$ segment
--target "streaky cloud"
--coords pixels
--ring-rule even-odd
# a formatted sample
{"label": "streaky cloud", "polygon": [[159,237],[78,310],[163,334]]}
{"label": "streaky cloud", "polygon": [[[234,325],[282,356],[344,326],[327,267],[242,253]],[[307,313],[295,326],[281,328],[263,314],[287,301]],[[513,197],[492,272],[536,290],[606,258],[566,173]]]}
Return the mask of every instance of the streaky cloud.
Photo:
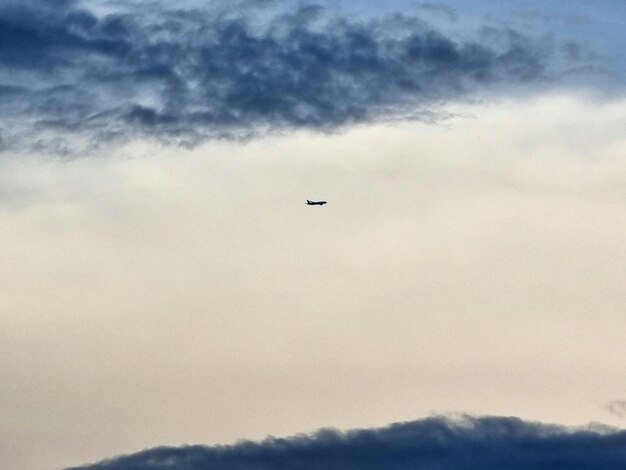
{"label": "streaky cloud", "polygon": [[230,446],[209,446],[161,447],[147,450],[131,455],[109,459],[96,464],[77,467],[71,470],[212,470],[251,469],[260,470],[295,469],[383,469],[406,470],[425,469],[450,470],[479,468],[483,470],[508,470],[529,469],[572,470],[617,469],[626,467],[626,431],[599,426],[575,429],[524,421],[510,417],[476,417],[464,416],[460,418],[433,417],[416,421],[394,424],[384,428],[355,430],[343,432],[332,429],[323,429],[311,435],[299,435],[288,438],[268,438],[261,442],[244,441]]}
{"label": "streaky cloud", "polygon": [[158,6],[143,12],[132,9],[102,17],[70,0],[30,0],[23,2],[9,2],[0,7],[0,115],[6,122],[0,130],[5,150],[22,146],[65,153],[78,148],[88,151],[102,144],[148,136],[172,143],[192,145],[213,138],[242,138],[298,128],[332,131],[351,124],[396,119],[431,119],[437,106],[480,90],[546,79],[551,51],[544,42],[507,29],[480,35],[472,42],[456,42],[416,17],[397,14],[368,21],[336,16],[322,6],[311,4],[289,13],[269,9],[261,15],[258,8],[242,8],[238,11],[163,9]]}

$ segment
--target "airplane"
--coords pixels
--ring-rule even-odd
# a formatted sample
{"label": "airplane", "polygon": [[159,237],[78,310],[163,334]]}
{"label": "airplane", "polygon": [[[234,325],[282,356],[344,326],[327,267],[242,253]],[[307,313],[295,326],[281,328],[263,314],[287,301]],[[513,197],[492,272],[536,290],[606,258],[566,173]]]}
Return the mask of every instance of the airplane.
{"label": "airplane", "polygon": [[315,201],[307,200],[306,203],[306,205],[318,205],[322,206],[325,204],[327,204],[327,201]]}

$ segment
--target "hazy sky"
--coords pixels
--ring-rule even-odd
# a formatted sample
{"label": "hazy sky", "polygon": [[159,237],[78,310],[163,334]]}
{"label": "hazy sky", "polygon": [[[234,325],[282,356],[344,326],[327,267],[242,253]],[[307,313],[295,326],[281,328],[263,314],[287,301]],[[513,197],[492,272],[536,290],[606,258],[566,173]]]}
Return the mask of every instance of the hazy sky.
{"label": "hazy sky", "polygon": [[[325,2],[315,8],[304,2],[187,2],[183,11],[150,2],[32,0],[0,5],[0,467],[30,470],[64,468],[158,445],[213,444],[314,431],[321,427],[362,428],[450,413],[503,416],[570,425],[598,422],[623,427],[626,390],[624,343],[626,296],[626,105],[623,44],[626,15],[623,2],[473,2],[471,8],[457,2]],[[326,199],[325,207],[306,207],[305,199]]]}

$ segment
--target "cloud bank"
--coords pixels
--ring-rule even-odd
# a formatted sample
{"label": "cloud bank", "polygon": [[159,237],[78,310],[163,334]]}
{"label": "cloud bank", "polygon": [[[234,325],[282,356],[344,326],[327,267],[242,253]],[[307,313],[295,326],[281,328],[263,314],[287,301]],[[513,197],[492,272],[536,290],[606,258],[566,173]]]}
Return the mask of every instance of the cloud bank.
{"label": "cloud bank", "polygon": [[108,460],[97,464],[74,468],[84,470],[176,470],[283,469],[287,468],[308,469],[435,469],[439,470],[473,468],[485,470],[548,469],[585,470],[623,468],[626,463],[626,432],[601,428],[572,430],[557,426],[526,422],[516,418],[495,417],[451,419],[435,417],[412,422],[395,424],[384,428],[347,431],[343,433],[332,429],[324,429],[311,436],[302,435],[284,439],[270,437],[262,442],[242,442],[236,445],[211,447],[195,446],[176,448],[155,448],[131,455]]}
{"label": "cloud bank", "polygon": [[543,43],[509,30],[483,30],[474,42],[459,43],[432,28],[418,18],[399,14],[366,21],[334,15],[319,5],[308,5],[288,13],[248,7],[237,10],[168,10],[155,6],[99,16],[69,0],[33,0],[4,3],[0,8],[0,115],[4,121],[0,134],[4,149],[26,144],[34,150],[63,153],[78,148],[78,137],[91,149],[98,144],[140,136],[151,136],[175,143],[192,144],[216,137],[240,138],[299,127],[326,131],[354,123],[403,118],[432,119],[434,109],[443,102],[486,88],[536,80],[545,77],[549,52]]}

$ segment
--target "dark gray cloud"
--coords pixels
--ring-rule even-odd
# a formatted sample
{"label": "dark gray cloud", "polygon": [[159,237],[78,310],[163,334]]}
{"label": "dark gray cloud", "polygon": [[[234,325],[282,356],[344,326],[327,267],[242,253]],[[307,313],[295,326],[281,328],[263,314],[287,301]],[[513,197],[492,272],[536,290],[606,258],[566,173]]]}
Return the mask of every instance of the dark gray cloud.
{"label": "dark gray cloud", "polygon": [[321,430],[312,435],[301,435],[285,439],[269,438],[261,442],[243,442],[230,446],[191,446],[176,448],[156,448],[82,467],[83,470],[232,470],[323,469],[446,470],[470,469],[493,470],[542,470],[615,469],[626,468],[626,432],[602,428],[571,430],[560,427],[526,422],[515,418],[493,417],[454,420],[434,417],[418,421],[396,424],[380,429],[355,430],[343,433],[332,429]]}
{"label": "dark gray cloud", "polygon": [[399,14],[368,21],[335,17],[319,5],[304,6],[292,12],[259,13],[258,9],[223,10],[166,10],[158,8],[99,16],[69,0],[30,0],[0,5],[0,114],[4,123],[0,130],[5,148],[19,143],[43,149],[47,147],[63,152],[82,141],[86,147],[145,134],[171,142],[192,144],[211,137],[243,137],[291,128],[309,128],[329,131],[354,123],[409,117],[431,116],[435,106],[473,91],[546,78],[548,49],[541,43],[509,30],[460,44],[424,24],[420,19]]}

